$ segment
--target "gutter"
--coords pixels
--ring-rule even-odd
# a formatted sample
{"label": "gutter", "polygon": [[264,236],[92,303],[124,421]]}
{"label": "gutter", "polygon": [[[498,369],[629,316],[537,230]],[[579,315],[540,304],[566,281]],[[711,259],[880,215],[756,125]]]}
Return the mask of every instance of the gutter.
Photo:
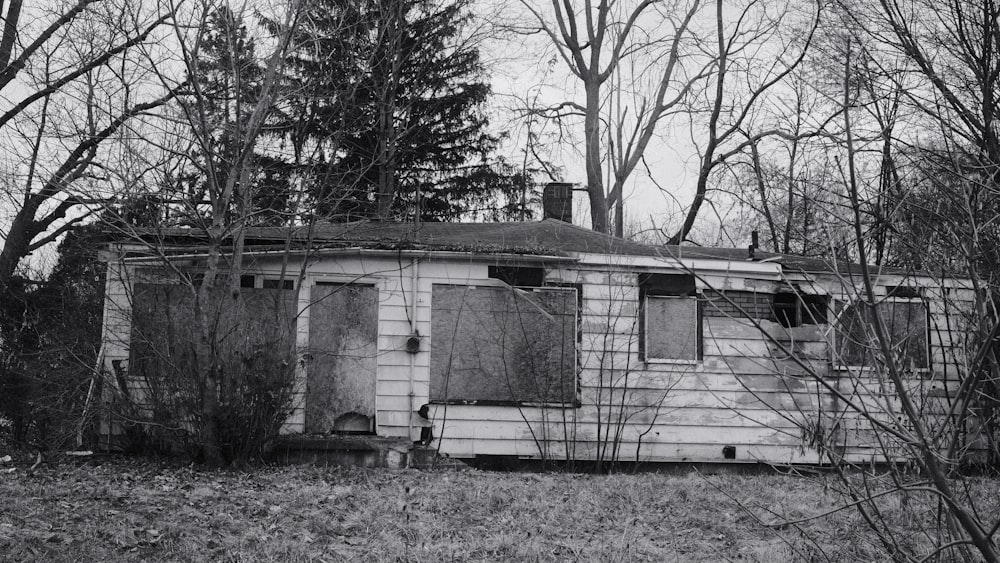
{"label": "gutter", "polygon": [[[307,257],[322,256],[368,256],[394,258],[404,257],[414,259],[450,258],[457,259],[495,260],[500,259],[513,262],[532,263],[574,263],[580,261],[576,258],[567,256],[509,253],[491,253],[433,250],[393,250],[371,249],[360,247],[305,250],[244,251],[244,256],[266,257],[275,256],[303,256]],[[141,256],[122,258],[121,262],[127,264],[157,264],[166,261],[200,259],[206,257],[205,252],[160,256]]]}
{"label": "gutter", "polygon": [[775,262],[693,258],[679,258],[671,256],[631,256],[585,253],[579,253],[578,260],[581,265],[593,264],[611,267],[656,268],[670,268],[680,270],[692,270],[700,272],[720,272],[745,275],[754,274],[766,279],[771,278],[779,280],[782,272],[782,266]]}

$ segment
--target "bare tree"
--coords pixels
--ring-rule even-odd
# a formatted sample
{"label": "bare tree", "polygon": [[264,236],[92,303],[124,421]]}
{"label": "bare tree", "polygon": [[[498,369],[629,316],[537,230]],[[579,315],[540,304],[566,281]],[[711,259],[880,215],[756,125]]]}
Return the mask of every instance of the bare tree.
{"label": "bare tree", "polygon": [[[996,288],[982,272],[981,256],[991,251],[987,239],[996,215],[982,222],[982,205],[972,194],[989,187],[991,181],[957,151],[931,167],[950,162],[953,168],[948,176],[941,166],[932,175],[931,185],[950,199],[935,206],[914,191],[898,207],[919,209],[924,222],[941,223],[929,228],[934,236],[909,240],[923,257],[922,272],[911,269],[909,275],[926,278],[938,271],[940,287],[925,287],[927,315],[914,329],[921,343],[914,347],[900,341],[897,312],[878,289],[879,268],[870,264],[880,241],[863,185],[881,185],[879,178],[886,173],[882,139],[867,140],[878,147],[873,167],[860,152],[854,125],[858,100],[851,56],[856,44],[847,37],[842,65],[840,104],[843,124],[843,157],[838,159],[850,217],[852,254],[859,263],[840,279],[843,302],[832,316],[836,346],[828,360],[840,368],[838,382],[830,380],[792,347],[778,340],[761,322],[751,321],[782,355],[792,359],[808,378],[836,399],[836,409],[805,416],[800,420],[804,437],[833,465],[846,506],[857,510],[889,557],[903,561],[956,560],[998,561],[1000,554],[995,536],[1000,527],[996,514],[983,510],[975,481],[964,473],[967,464],[989,460],[995,463],[996,363],[996,338],[1000,331],[995,315]],[[890,503],[905,506],[911,503],[927,507],[913,516],[926,541],[913,541],[912,532],[901,531],[885,511]],[[859,462],[849,436],[866,435],[872,458],[886,463],[878,469]],[[923,371],[914,362],[913,353],[928,354]],[[950,253],[926,248],[927,239],[951,249]],[[919,181],[917,169],[901,170]],[[913,166],[907,159],[900,159],[900,165]],[[891,151],[901,141],[894,136]],[[883,217],[889,228],[898,228]]]}
{"label": "bare tree", "polygon": [[[814,135],[816,131],[802,131],[801,127],[789,130],[777,125],[770,127],[760,123],[753,123],[756,116],[768,102],[767,95],[785,84],[786,80],[804,60],[821,20],[822,4],[816,5],[810,22],[802,34],[790,34],[783,28],[794,15],[791,6],[755,0],[743,4],[735,23],[728,23],[723,1],[715,3],[715,31],[711,85],[703,92],[708,118],[704,126],[705,135],[700,152],[700,162],[694,197],[680,228],[669,240],[668,244],[679,244],[689,235],[708,195],[710,178],[716,168],[769,137],[780,137],[792,140]],[[765,63],[759,52],[766,48],[775,49],[779,52],[773,60]]]}
{"label": "bare tree", "polygon": [[[167,3],[175,50],[174,65],[153,65],[160,51],[147,50],[146,54],[164,89],[180,92],[175,101],[172,126],[179,138],[167,135],[158,147],[195,172],[200,184],[199,195],[175,203],[205,239],[205,257],[195,276],[178,268],[170,259],[168,245],[158,238],[158,224],[150,232],[121,221],[112,222],[124,240],[144,243],[160,263],[187,284],[187,297],[169,297],[192,317],[194,328],[191,389],[196,389],[193,412],[173,414],[183,425],[196,421],[187,431],[193,432],[205,462],[218,466],[227,463],[220,434],[222,406],[227,389],[234,388],[233,350],[225,345],[228,331],[239,329],[239,314],[248,307],[240,295],[244,256],[244,234],[255,212],[255,179],[259,171],[256,153],[268,115],[282,102],[281,75],[304,2],[296,0],[275,7],[279,17],[271,25],[274,35],[263,40],[271,50],[258,60],[245,37],[248,7],[235,7],[224,1],[207,0],[194,4]],[[205,50],[211,38],[217,51],[210,65]],[[283,352],[294,353],[294,337]],[[228,296],[221,305],[219,296]]]}
{"label": "bare tree", "polygon": [[[647,149],[671,124],[676,125],[680,116],[690,116],[695,141],[702,143],[696,192],[683,224],[671,242],[683,240],[691,230],[708,193],[711,172],[761,139],[776,135],[795,136],[790,132],[770,127],[747,133],[771,90],[778,88],[802,61],[820,18],[820,5],[814,7],[803,33],[785,33],[785,29],[799,14],[788,3],[753,0],[734,5],[715,2],[711,9],[700,0],[663,5],[647,1],[629,5],[618,2],[585,3],[581,6],[554,1],[549,12],[529,2],[522,2],[533,17],[532,30],[541,30],[565,67],[583,87],[584,101],[569,100],[525,111],[550,118],[583,123],[584,153],[592,227],[597,231],[623,233],[623,191],[628,180],[642,163]],[[610,207],[616,206],[617,222],[610,224]],[[774,48],[773,58],[762,54]]]}
{"label": "bare tree", "polygon": [[[702,6],[701,0],[660,5],[650,0],[644,0],[628,8],[615,0],[602,0],[595,5],[589,0],[581,6],[553,0],[550,12],[527,1],[522,2],[558,54],[559,59],[584,88],[584,102],[569,100],[551,106],[529,111],[554,119],[583,119],[584,153],[592,229],[609,233],[609,206],[622,198],[623,185],[639,164],[662,119],[678,108],[692,89],[707,76],[709,64],[696,62],[693,69],[686,68],[683,61],[695,38],[692,23]],[[604,117],[612,106],[620,113],[618,123],[611,123]],[[603,167],[606,162],[612,170],[607,190]],[[632,93],[632,100],[623,99],[625,90]],[[632,79],[627,86],[622,80]]]}
{"label": "bare tree", "polygon": [[11,1],[0,44],[0,129],[7,140],[4,149],[11,155],[0,191],[4,199],[3,247],[0,253],[0,288],[5,287],[25,257],[50,243],[105,202],[116,188],[103,171],[111,159],[104,146],[132,132],[143,117],[154,113],[176,95],[176,89],[161,89],[150,86],[143,68],[134,66],[136,48],[155,39],[172,14],[150,10],[142,3],[125,0],[81,0],[61,4],[54,10],[31,10],[27,19],[21,13],[21,1]]}

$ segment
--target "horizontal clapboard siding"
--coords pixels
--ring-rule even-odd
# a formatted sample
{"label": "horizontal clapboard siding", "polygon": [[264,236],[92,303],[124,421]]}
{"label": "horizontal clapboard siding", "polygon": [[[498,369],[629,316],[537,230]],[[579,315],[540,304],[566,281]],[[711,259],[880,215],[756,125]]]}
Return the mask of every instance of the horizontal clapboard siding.
{"label": "horizontal clapboard siding", "polygon": [[[733,445],[737,461],[785,463],[822,461],[809,444],[815,432],[836,437],[843,445],[841,454],[859,461],[878,454],[880,445],[870,423],[849,411],[846,402],[878,409],[892,401],[892,391],[870,373],[844,371],[833,365],[830,327],[823,325],[786,329],[771,320],[716,313],[702,316],[702,358],[692,363],[649,363],[640,358],[640,299],[637,273],[612,267],[563,264],[546,268],[546,282],[579,287],[578,405],[545,406],[431,405],[431,414],[442,453],[457,457],[488,455],[590,459],[608,458],[609,436],[616,442],[619,459],[645,461],[725,461],[722,448]],[[354,256],[321,258],[311,262],[299,291],[298,346],[308,346],[310,291],[314,283],[367,283],[378,288],[378,317],[376,407],[377,434],[384,436],[408,436],[412,411],[429,401],[434,284],[497,285],[489,277],[487,260],[421,259],[414,288],[410,259]],[[921,409],[943,420],[965,359],[957,351],[964,338],[954,303],[946,307],[929,292],[931,369],[912,374],[908,382],[922,398]],[[128,360],[130,270],[109,263],[104,332],[106,365]],[[766,316],[768,294],[775,292],[778,282],[713,273],[701,277],[719,290],[732,292],[739,304],[758,317]],[[297,371],[294,410],[282,431],[292,433],[304,431],[305,369]],[[832,296],[844,294],[839,281],[832,277],[813,284]],[[264,274],[280,272],[280,262],[259,259],[257,265]],[[407,353],[405,344],[415,330],[421,337],[417,354]],[[965,289],[950,289],[948,299],[969,301],[972,296]],[[882,285],[902,284],[899,279],[885,278]],[[708,293],[723,310],[716,293]],[[288,271],[300,269],[293,259]]]}

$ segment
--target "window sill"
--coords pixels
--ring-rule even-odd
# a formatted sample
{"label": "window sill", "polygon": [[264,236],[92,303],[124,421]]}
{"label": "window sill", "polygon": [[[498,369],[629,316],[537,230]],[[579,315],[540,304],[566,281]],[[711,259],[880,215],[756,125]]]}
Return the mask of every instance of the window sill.
{"label": "window sill", "polygon": [[431,400],[427,402],[432,405],[467,406],[489,406],[512,407],[535,408],[556,408],[571,409],[582,407],[582,402],[578,399],[572,402],[539,402],[517,401],[493,400],[466,400],[452,399],[450,400]]}
{"label": "window sill", "polygon": [[[869,372],[875,372],[878,368],[871,366],[852,366],[838,365],[833,367],[833,371],[844,372],[852,371]],[[911,371],[920,374],[928,374],[932,372],[932,368],[916,368],[909,371]]]}

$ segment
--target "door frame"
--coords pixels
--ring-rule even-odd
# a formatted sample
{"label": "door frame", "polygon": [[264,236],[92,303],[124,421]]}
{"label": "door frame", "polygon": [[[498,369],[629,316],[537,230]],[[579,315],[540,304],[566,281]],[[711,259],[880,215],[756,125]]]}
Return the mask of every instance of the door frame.
{"label": "door frame", "polygon": [[347,285],[371,287],[375,290],[375,351],[373,376],[374,381],[372,401],[373,409],[371,424],[371,433],[378,436],[378,416],[379,346],[381,311],[380,298],[382,279],[370,276],[333,273],[309,273],[304,278],[299,291],[299,304],[301,325],[297,324],[298,338],[298,345],[301,351],[299,364],[302,369],[302,412],[303,432],[308,427],[307,412],[309,365],[307,355],[309,350],[312,297],[313,286],[340,286]]}

